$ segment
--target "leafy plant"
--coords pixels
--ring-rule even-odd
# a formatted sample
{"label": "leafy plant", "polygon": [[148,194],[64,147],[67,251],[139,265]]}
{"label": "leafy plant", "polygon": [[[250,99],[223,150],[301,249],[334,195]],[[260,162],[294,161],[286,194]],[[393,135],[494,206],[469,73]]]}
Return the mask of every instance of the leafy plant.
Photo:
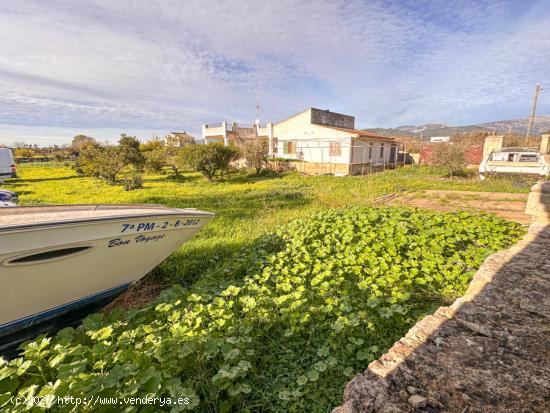
{"label": "leafy plant", "polygon": [[123,170],[122,177],[122,183],[125,190],[129,191],[142,188],[143,186],[143,176],[141,172],[137,170],[133,165],[127,167]]}
{"label": "leafy plant", "polygon": [[[10,395],[44,395],[84,397],[188,397],[190,402],[178,408],[199,411],[234,411],[319,412],[328,411],[340,401],[343,387],[350,378],[383,352],[419,318],[438,305],[463,293],[474,272],[489,254],[510,245],[524,233],[522,226],[489,216],[464,213],[437,213],[404,208],[362,208],[343,210],[324,210],[310,218],[297,220],[264,237],[209,270],[204,277],[217,282],[217,289],[211,284],[188,291],[177,285],[165,291],[152,306],[138,310],[88,317],[79,329],[65,329],[52,339],[41,337],[25,345],[22,357],[0,364],[0,410],[9,412],[27,409],[10,403]],[[54,405],[51,411],[92,411],[94,406]],[[171,410],[170,406],[157,406],[154,411]]]}

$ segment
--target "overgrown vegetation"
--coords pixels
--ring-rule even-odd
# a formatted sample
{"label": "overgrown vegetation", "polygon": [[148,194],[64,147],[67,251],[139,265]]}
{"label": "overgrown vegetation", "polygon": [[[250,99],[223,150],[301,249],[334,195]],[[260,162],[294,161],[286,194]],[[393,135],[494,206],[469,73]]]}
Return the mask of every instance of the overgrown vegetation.
{"label": "overgrown vegetation", "polygon": [[453,175],[462,174],[467,166],[467,162],[464,151],[464,148],[453,144],[447,144],[443,143],[436,146],[431,155],[432,162],[448,173],[452,180]]}
{"label": "overgrown vegetation", "polygon": [[[189,397],[190,403],[179,407],[196,411],[231,411],[326,412],[339,402],[345,382],[384,351],[420,317],[434,307],[461,294],[475,271],[489,253],[513,244],[523,233],[522,226],[491,217],[459,213],[442,214],[403,208],[355,208],[342,211],[327,210],[307,219],[298,220],[256,241],[252,247],[244,248],[204,274],[209,281],[188,290],[178,287],[165,291],[155,304],[142,310],[88,318],[79,330],[65,329],[52,339],[43,338],[26,345],[23,357],[1,365],[0,372],[0,403],[5,412],[26,408],[9,404],[10,395],[94,397]],[[92,411],[94,406],[53,406],[54,411]],[[154,406],[153,411],[171,410]]]}
{"label": "overgrown vegetation", "polygon": [[139,149],[139,141],[134,137],[122,135],[117,146],[108,145],[101,145],[92,140],[84,140],[78,147],[78,153],[73,167],[78,174],[101,178],[111,185],[121,184],[126,190],[138,189],[142,187],[142,174],[145,162],[145,157]]}
{"label": "overgrown vegetation", "polygon": [[[73,145],[77,154],[74,167],[78,174],[101,178],[111,185],[122,185],[126,191],[143,188],[143,170],[155,173],[162,173],[165,167],[170,168],[177,179],[180,175],[182,170],[201,172],[210,182],[218,173],[223,179],[223,174],[229,170],[231,163],[239,158],[241,152],[234,146],[227,147],[218,144],[200,145],[195,145],[193,138],[186,134],[177,134],[169,135],[162,141],[157,138],[141,144],[137,139],[123,134],[117,145],[101,145],[91,138],[76,136]],[[262,166],[258,166],[258,159],[254,159],[254,164],[257,171],[261,170]]]}

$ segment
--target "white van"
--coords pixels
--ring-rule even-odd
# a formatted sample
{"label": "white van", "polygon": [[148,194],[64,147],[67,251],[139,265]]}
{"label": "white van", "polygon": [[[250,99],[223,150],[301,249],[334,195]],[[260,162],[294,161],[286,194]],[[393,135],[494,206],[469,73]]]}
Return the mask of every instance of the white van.
{"label": "white van", "polygon": [[16,177],[16,166],[14,160],[13,155],[10,149],[6,148],[0,148],[0,180],[7,178],[12,178]]}

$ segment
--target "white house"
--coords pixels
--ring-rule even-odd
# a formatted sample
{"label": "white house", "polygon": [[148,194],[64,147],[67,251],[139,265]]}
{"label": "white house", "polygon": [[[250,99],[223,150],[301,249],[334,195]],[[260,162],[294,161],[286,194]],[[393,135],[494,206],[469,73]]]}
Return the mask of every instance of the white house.
{"label": "white house", "polygon": [[[367,168],[383,167],[387,165],[393,165],[397,162],[398,150],[395,139],[355,129],[355,117],[314,108],[310,108],[304,111],[277,123],[271,123],[262,128],[258,123],[251,128],[240,128],[247,131],[247,133],[240,135],[262,139],[266,139],[269,143],[269,153],[272,157],[298,160],[303,161],[304,172],[319,173],[355,174],[360,173]],[[204,124],[202,129],[205,142],[222,142],[227,145],[233,143],[237,145],[247,139],[235,138],[238,127],[235,123],[229,129],[224,121],[221,127],[211,127]],[[253,130],[253,134],[247,134],[249,129]],[[324,168],[328,164],[330,168]]]}
{"label": "white house", "polygon": [[448,136],[435,136],[430,138],[430,142],[435,143],[446,143],[450,142],[450,137]]}

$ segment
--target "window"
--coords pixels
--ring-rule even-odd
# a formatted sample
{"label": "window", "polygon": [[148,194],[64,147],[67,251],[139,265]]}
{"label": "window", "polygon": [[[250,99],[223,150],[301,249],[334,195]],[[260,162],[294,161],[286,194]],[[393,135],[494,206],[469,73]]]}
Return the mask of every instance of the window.
{"label": "window", "polygon": [[384,159],[382,158],[384,158],[384,154],[385,148],[383,142],[380,146],[380,155],[379,153],[380,158]]}
{"label": "window", "polygon": [[295,154],[296,152],[296,148],[295,141],[288,141],[283,143],[283,154]]}
{"label": "window", "polygon": [[521,154],[519,158],[519,162],[537,162],[538,160],[538,156],[535,154]]}
{"label": "window", "polygon": [[341,156],[341,143],[337,142],[330,142],[329,145],[329,156]]}
{"label": "window", "polygon": [[368,160],[372,160],[373,144],[374,143],[369,143]]}

